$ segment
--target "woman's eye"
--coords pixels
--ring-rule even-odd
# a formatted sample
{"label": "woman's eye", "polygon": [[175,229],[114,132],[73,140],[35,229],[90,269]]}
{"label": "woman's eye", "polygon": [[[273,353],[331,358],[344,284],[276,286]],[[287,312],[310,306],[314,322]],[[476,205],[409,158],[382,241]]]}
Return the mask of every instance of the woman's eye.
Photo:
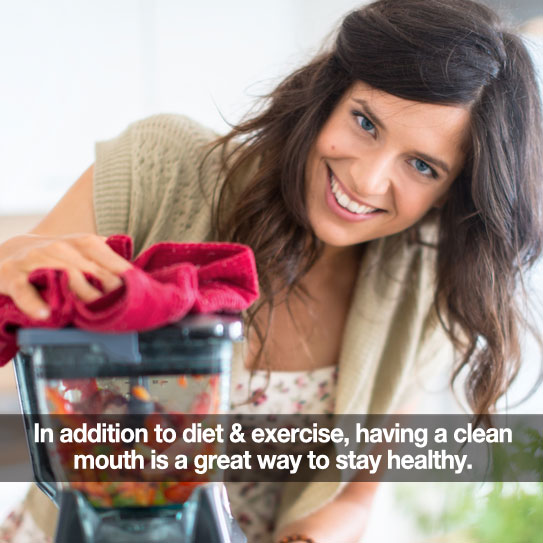
{"label": "woman's eye", "polygon": [[437,178],[437,174],[433,168],[432,168],[425,162],[420,159],[414,159],[410,161],[410,162],[418,172],[427,177]]}
{"label": "woman's eye", "polygon": [[375,131],[375,126],[366,116],[359,112],[353,112],[353,113],[362,129],[368,132],[374,133]]}

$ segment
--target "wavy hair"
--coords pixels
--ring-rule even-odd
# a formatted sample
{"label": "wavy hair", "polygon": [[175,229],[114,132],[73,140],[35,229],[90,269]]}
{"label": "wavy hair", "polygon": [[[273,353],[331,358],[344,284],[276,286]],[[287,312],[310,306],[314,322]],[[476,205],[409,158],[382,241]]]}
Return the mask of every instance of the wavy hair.
{"label": "wavy hair", "polygon": [[[353,83],[360,80],[375,88],[404,99],[426,103],[468,107],[471,113],[470,148],[463,170],[453,184],[448,199],[440,210],[435,305],[442,323],[460,355],[450,384],[466,369],[465,395],[474,413],[490,413],[517,374],[520,363],[519,331],[523,322],[519,292],[523,274],[540,256],[542,234],[541,193],[543,145],[540,95],[532,62],[521,38],[505,28],[493,10],[470,0],[379,0],[346,15],[331,48],[287,77],[268,95],[263,110],[237,125],[216,144],[236,144],[233,152],[223,156],[225,179],[213,216],[214,227],[220,239],[245,243],[254,249],[261,285],[261,302],[251,310],[248,326],[254,326],[261,343],[257,359],[261,357],[268,332],[257,327],[254,316],[264,304],[271,313],[278,292],[305,292],[299,282],[320,256],[323,246],[313,233],[306,212],[304,192],[304,168],[310,147],[336,104]],[[252,163],[256,164],[252,177],[242,193],[231,201],[237,176]]]}

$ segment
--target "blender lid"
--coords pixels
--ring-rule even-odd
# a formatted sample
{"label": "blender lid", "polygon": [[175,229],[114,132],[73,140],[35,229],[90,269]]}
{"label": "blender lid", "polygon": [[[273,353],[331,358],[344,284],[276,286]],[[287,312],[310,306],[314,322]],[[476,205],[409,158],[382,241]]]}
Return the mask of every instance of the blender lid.
{"label": "blender lid", "polygon": [[224,349],[243,338],[243,326],[240,316],[229,314],[197,314],[190,315],[175,323],[151,331],[120,333],[98,333],[72,328],[57,329],[39,328],[20,329],[17,333],[18,346],[24,354],[31,354],[38,349],[44,354],[40,357],[49,377],[53,377],[54,367],[63,373],[65,378],[74,373],[73,377],[92,375],[99,365],[99,375],[119,375],[178,372],[180,363],[187,373],[214,373],[221,370]]}

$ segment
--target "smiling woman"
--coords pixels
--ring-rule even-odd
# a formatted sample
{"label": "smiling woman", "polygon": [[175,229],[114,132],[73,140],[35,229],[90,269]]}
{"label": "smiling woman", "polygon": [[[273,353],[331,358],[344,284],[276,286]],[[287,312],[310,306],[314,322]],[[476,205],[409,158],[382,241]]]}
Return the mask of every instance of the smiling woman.
{"label": "smiling woman", "polygon": [[[0,246],[0,292],[10,295],[22,311],[34,316],[50,310],[27,281],[30,271],[43,266],[66,267],[74,293],[89,303],[103,294],[87,282],[85,272],[102,278],[105,292],[114,288],[128,264],[106,247],[103,236],[126,232],[134,238],[136,253],[158,241],[228,241],[248,244],[255,254],[262,297],[246,314],[247,340],[234,359],[232,413],[391,413],[421,367],[449,362],[452,345],[459,355],[453,376],[466,369],[466,396],[474,414],[488,415],[514,378],[520,362],[519,330],[523,322],[517,290],[523,274],[541,253],[542,118],[540,100],[532,63],[521,39],[504,27],[492,10],[470,0],[378,0],[345,16],[332,47],[289,76],[270,94],[261,111],[221,137],[183,116],[159,115],[134,123],[115,139],[96,145],[96,161],[31,235],[16,237]],[[314,481],[308,484],[229,486],[233,511],[251,541],[307,541],[344,543],[360,540],[376,485]]]}

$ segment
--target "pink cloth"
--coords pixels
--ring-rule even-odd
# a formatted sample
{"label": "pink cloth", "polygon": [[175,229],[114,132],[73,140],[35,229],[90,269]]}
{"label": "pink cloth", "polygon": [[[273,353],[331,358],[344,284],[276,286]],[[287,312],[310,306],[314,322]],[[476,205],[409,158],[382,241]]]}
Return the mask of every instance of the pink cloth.
{"label": "pink cloth", "polygon": [[[123,286],[90,303],[85,303],[75,296],[68,287],[68,275],[64,270],[38,269],[30,273],[29,280],[39,291],[42,297],[50,305],[51,315],[47,320],[35,320],[22,313],[7,296],[0,295],[0,366],[5,364],[17,353],[16,334],[17,328],[26,327],[59,328],[69,326],[96,332],[115,332],[140,331],[156,328],[178,320],[190,312],[199,313],[208,313],[221,311],[238,312],[250,306],[259,297],[258,282],[254,257],[250,248],[241,244],[225,243],[180,243],[164,242],[153,245],[133,261],[133,267],[122,274]],[[129,261],[132,257],[132,240],[129,236],[119,235],[108,238],[107,245]],[[87,279],[94,285],[101,289],[100,282],[88,274]]]}

